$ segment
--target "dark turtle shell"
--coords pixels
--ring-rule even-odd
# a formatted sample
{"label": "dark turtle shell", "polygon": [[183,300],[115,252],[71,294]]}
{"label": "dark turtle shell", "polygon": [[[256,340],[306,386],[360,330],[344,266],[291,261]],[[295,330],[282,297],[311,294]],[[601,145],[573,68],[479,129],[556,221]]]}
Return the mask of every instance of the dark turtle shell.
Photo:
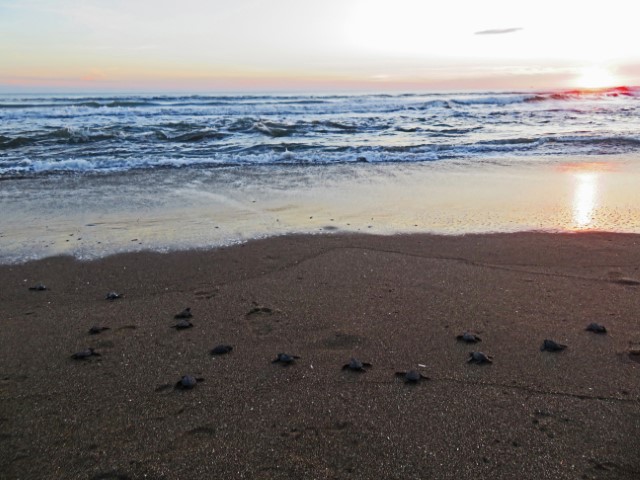
{"label": "dark turtle shell", "polygon": [[586,327],[586,331],[589,331],[602,334],[607,333],[606,327],[603,325],[596,323],[591,323]]}
{"label": "dark turtle shell", "polygon": [[97,357],[102,356],[92,348],[87,348],[87,349],[77,352],[71,355],[71,358],[74,359],[78,360],[82,360],[86,359],[90,357]]}
{"label": "dark turtle shell", "polygon": [[456,336],[457,340],[466,342],[467,343],[474,343],[481,342],[481,338],[474,334],[465,331],[460,335]]}
{"label": "dark turtle shell", "polygon": [[230,353],[233,349],[233,347],[234,346],[221,344],[214,347],[210,352],[213,355],[221,355]]}
{"label": "dark turtle shell", "polygon": [[300,358],[299,356],[287,354],[288,353],[278,353],[276,359],[273,360],[272,363],[281,363],[287,365],[294,363],[295,361],[296,360]]}
{"label": "dark turtle shell", "polygon": [[114,291],[111,291],[106,294],[105,299],[110,300],[114,300],[122,298],[122,295]]}
{"label": "dark turtle shell", "polygon": [[29,286],[29,290],[34,291],[43,291],[47,290],[47,287],[45,285],[41,283],[37,283],[37,284],[30,287]]}
{"label": "dark turtle shell", "polygon": [[342,366],[342,370],[349,370],[361,372],[366,372],[365,368],[372,367],[372,364],[366,362],[362,362],[359,360],[355,358],[351,358],[349,363],[346,364]]}
{"label": "dark turtle shell", "polygon": [[109,327],[93,326],[89,329],[88,333],[92,335],[99,334],[102,332],[110,329]]}
{"label": "dark turtle shell", "polygon": [[405,383],[416,383],[422,380],[429,380],[430,378],[415,370],[396,372],[396,376],[403,376]]}
{"label": "dark turtle shell", "polygon": [[567,348],[567,345],[560,344],[554,341],[549,339],[545,339],[540,349],[541,351],[558,352],[563,350]]}
{"label": "dark turtle shell", "polygon": [[175,320],[176,319],[185,319],[192,318],[191,308],[187,307],[182,311],[174,315]]}
{"label": "dark turtle shell", "polygon": [[193,325],[190,321],[186,319],[182,319],[177,323],[170,328],[174,328],[177,330],[187,329],[193,327]]}
{"label": "dark turtle shell", "polygon": [[487,363],[491,364],[492,362],[493,357],[489,356],[482,352],[476,351],[472,352],[469,352],[469,357],[467,361],[468,363],[483,364]]}
{"label": "dark turtle shell", "polygon": [[175,385],[175,389],[188,390],[193,389],[198,383],[204,380],[204,378],[200,378],[189,375],[184,375]]}

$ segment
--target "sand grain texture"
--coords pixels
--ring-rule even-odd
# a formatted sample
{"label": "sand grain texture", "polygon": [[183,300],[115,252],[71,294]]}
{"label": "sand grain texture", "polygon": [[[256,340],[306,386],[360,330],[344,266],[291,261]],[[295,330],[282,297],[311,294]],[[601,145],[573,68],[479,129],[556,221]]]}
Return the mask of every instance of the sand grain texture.
{"label": "sand grain texture", "polygon": [[[640,349],[640,287],[629,280],[640,279],[640,236],[599,234],[561,235],[528,233],[451,237],[425,236],[285,236],[217,250],[164,254],[125,254],[87,263],[59,257],[20,265],[0,266],[0,478],[126,479],[232,478],[551,479],[640,479],[640,365],[630,352]],[[483,337],[479,349],[495,358],[492,365],[467,365],[469,347],[454,337],[467,329]],[[176,332],[173,316],[186,305],[192,306],[194,328]],[[432,379],[407,386],[393,373],[418,367]],[[177,391],[171,387],[184,373],[206,379],[190,391]],[[374,364],[365,374],[340,370],[352,356]],[[538,350],[545,337],[570,345],[566,352],[552,353]],[[279,351],[302,357],[289,367],[270,363]],[[103,356],[80,361],[69,359],[71,354],[91,346]],[[217,344],[234,345],[233,353],[215,357],[208,353]],[[591,321],[605,324],[609,334],[596,335],[584,330]],[[103,298],[112,289],[125,295],[112,303]],[[98,335],[87,334],[93,324],[111,327]],[[28,291],[37,281],[47,285],[48,291]]]}

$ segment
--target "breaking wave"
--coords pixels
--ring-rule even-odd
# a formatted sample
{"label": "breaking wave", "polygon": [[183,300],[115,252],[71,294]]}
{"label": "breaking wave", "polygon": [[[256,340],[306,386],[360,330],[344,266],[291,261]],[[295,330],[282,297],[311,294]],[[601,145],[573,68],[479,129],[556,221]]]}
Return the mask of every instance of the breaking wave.
{"label": "breaking wave", "polygon": [[457,158],[479,159],[498,156],[516,160],[520,155],[593,155],[635,152],[640,149],[640,87],[619,87],[610,89],[543,92],[505,92],[442,94],[308,95],[63,96],[0,96],[0,176],[117,171],[152,168],[214,167],[259,164],[321,164],[345,162],[406,162],[435,161]]}

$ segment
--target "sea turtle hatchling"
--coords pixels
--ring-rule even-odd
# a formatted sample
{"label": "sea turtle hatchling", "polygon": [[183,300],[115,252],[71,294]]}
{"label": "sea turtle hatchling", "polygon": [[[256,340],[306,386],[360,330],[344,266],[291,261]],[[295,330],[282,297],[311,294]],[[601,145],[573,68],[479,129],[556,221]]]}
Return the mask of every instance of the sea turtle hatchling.
{"label": "sea turtle hatchling", "polygon": [[186,319],[182,319],[170,328],[175,328],[176,330],[180,330],[187,329],[193,327],[193,325],[190,321]]}
{"label": "sea turtle hatchling", "polygon": [[416,383],[422,380],[430,380],[430,377],[424,375],[420,372],[416,370],[411,370],[407,371],[399,371],[394,374],[399,377],[403,377],[405,383]]}
{"label": "sea turtle hatchling", "polygon": [[176,314],[174,316],[175,319],[185,319],[192,318],[192,314],[191,309],[192,308],[188,307]]}
{"label": "sea turtle hatchling", "polygon": [[281,363],[285,365],[289,365],[295,362],[295,360],[299,359],[300,357],[295,355],[291,355],[286,353],[278,353],[276,358],[271,362],[274,363]]}
{"label": "sea turtle hatchling", "polygon": [[474,343],[481,342],[481,338],[476,335],[466,331],[461,334],[462,335],[457,335],[456,338],[459,341],[463,341],[467,343]]}
{"label": "sea turtle hatchling", "polygon": [[111,300],[111,301],[122,298],[124,296],[114,291],[110,291],[106,294],[105,299],[107,300]]}
{"label": "sea turtle hatchling", "polygon": [[110,329],[109,327],[99,326],[93,326],[89,329],[88,333],[92,335],[100,334],[102,332]]}
{"label": "sea turtle hatchling", "polygon": [[86,359],[90,357],[97,357],[101,356],[101,354],[97,352],[92,348],[87,348],[87,349],[77,352],[72,355],[71,356],[72,359],[78,360],[82,360]]}
{"label": "sea turtle hatchling", "polygon": [[372,367],[372,364],[366,362],[362,362],[357,359],[352,357],[348,363],[342,366],[342,370],[349,370],[359,372],[366,372],[366,368]]}
{"label": "sea turtle hatchling", "polygon": [[605,326],[597,323],[590,323],[586,328],[585,330],[588,331],[601,334],[607,333],[607,330]]}
{"label": "sea turtle hatchling", "polygon": [[554,341],[549,339],[545,339],[543,342],[542,346],[540,347],[540,351],[558,352],[566,349],[567,345],[560,344]]}
{"label": "sea turtle hatchling", "polygon": [[487,363],[491,364],[493,360],[493,357],[485,354],[485,353],[477,351],[469,352],[469,357],[467,360],[468,363],[483,364]]}
{"label": "sea turtle hatchling", "polygon": [[190,375],[185,375],[175,384],[174,388],[182,390],[188,390],[192,389],[200,382],[204,381],[204,378],[200,377],[194,377]]}
{"label": "sea turtle hatchling", "polygon": [[216,346],[210,351],[211,355],[221,355],[230,353],[233,349],[233,347],[234,346],[221,344]]}
{"label": "sea turtle hatchling", "polygon": [[47,288],[44,284],[40,283],[38,283],[34,285],[30,287],[29,286],[29,290],[34,291],[46,291],[47,289]]}

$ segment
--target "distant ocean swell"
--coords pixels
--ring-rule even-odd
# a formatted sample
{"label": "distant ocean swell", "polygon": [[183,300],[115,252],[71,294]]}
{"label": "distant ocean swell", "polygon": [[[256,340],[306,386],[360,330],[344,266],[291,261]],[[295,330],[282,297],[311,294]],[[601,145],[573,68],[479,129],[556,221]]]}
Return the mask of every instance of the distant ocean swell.
{"label": "distant ocean swell", "polygon": [[106,96],[102,97],[38,96],[0,96],[0,176],[7,177],[63,172],[103,172],[136,169],[246,165],[321,164],[352,162],[415,162],[465,158],[478,161],[497,156],[517,160],[518,156],[575,155],[594,155],[640,151],[640,88],[619,88],[587,92],[436,94],[288,96],[259,95],[251,96]]}

